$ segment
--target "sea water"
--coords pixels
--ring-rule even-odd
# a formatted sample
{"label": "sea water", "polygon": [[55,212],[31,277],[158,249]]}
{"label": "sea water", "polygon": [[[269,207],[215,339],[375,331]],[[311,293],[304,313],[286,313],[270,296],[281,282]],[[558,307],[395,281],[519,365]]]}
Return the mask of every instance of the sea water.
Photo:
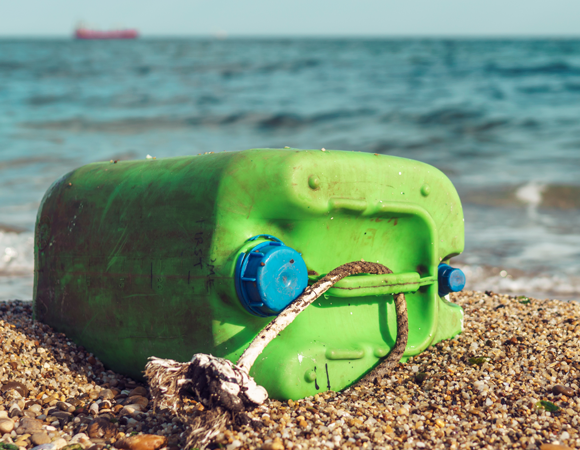
{"label": "sea water", "polygon": [[91,162],[185,155],[266,147],[328,148],[395,155],[427,162],[442,170],[455,184],[465,208],[466,252],[452,262],[466,271],[469,289],[580,300],[580,40],[287,39],[157,40],[75,42],[71,40],[0,40],[0,299],[31,299],[33,278],[33,228],[40,199],[53,181],[72,169]]}

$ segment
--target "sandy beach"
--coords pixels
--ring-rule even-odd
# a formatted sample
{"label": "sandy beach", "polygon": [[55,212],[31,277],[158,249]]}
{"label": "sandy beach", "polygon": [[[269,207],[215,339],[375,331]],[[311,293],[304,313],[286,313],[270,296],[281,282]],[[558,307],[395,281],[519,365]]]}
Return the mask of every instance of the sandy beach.
{"label": "sandy beach", "polygon": [[[258,429],[243,427],[220,434],[211,448],[260,448],[273,450],[319,448],[385,449],[400,448],[516,448],[533,449],[550,444],[580,448],[579,424],[580,400],[577,396],[580,341],[580,311],[577,303],[465,291],[451,297],[465,309],[465,331],[454,339],[440,343],[401,365],[379,386],[358,386],[339,393],[327,392],[302,400],[282,402],[271,400],[250,414],[264,425]],[[131,449],[182,448],[184,426],[169,412],[152,411],[147,387],[105,369],[96,357],[45,325],[33,321],[31,303],[14,301],[0,304],[0,392],[0,449],[96,449],[113,447]]]}

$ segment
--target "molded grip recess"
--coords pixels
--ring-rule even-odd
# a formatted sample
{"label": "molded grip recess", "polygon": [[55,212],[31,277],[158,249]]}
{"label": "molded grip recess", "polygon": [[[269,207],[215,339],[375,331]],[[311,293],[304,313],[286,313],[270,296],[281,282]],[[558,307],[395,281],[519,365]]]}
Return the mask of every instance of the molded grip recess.
{"label": "molded grip recess", "polygon": [[438,267],[438,293],[441,298],[451,292],[458,292],[462,290],[466,283],[466,278],[464,273],[460,269],[452,267],[447,264],[440,264]]}
{"label": "molded grip recess", "polygon": [[239,256],[236,266],[235,277],[235,283],[238,297],[245,309],[253,315],[264,317],[277,315],[283,310],[303,292],[308,283],[308,277],[306,265],[300,253],[282,243],[278,238],[267,236],[275,241],[262,242]]}

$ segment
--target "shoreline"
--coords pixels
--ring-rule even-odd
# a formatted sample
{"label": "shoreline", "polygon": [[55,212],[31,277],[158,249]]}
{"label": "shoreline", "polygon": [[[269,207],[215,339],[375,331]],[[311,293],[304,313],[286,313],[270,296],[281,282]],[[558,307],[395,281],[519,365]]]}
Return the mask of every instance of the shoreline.
{"label": "shoreline", "polygon": [[[465,330],[461,335],[432,347],[398,367],[380,385],[349,388],[341,393],[327,392],[301,400],[284,402],[270,400],[249,414],[263,423],[262,429],[242,428],[221,433],[214,446],[228,449],[261,448],[269,450],[320,448],[386,449],[397,448],[535,448],[552,443],[580,449],[579,420],[580,404],[578,380],[580,370],[580,304],[555,300],[543,300],[477,292],[463,292],[450,297],[465,310]],[[0,303],[0,437],[0,443],[16,445],[19,449],[89,449],[96,450],[107,447],[134,449],[181,449],[183,425],[168,412],[152,412],[148,387],[106,369],[95,357],[46,325],[32,321],[32,302],[9,301]]]}

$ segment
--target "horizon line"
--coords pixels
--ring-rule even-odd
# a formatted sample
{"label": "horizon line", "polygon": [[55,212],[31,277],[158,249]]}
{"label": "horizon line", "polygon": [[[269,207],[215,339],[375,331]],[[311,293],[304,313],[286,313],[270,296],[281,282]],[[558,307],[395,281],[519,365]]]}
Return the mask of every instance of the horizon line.
{"label": "horizon line", "polygon": [[[580,39],[580,33],[576,34],[524,34],[414,34],[350,34],[346,35],[336,34],[229,34],[224,35],[217,33],[191,34],[140,34],[136,40],[161,39],[212,39],[216,40],[239,39],[451,39],[468,39],[479,40],[488,39],[492,40],[511,39]],[[67,34],[0,34],[0,39],[74,39],[74,31]]]}

